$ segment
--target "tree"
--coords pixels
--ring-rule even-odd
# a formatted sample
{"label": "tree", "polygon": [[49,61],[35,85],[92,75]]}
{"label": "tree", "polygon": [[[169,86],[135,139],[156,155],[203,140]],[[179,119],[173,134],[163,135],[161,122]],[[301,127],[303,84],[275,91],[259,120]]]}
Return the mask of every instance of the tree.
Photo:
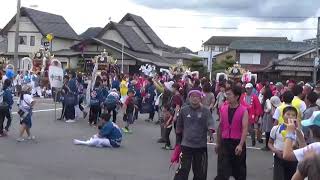
{"label": "tree", "polygon": [[214,74],[221,72],[225,72],[226,68],[227,70],[228,68],[233,66],[236,62],[233,57],[233,56],[230,55],[225,58],[227,59],[225,59],[220,62],[215,61],[212,66],[213,66],[212,69]]}
{"label": "tree", "polygon": [[207,67],[203,65],[202,61],[204,61],[200,58],[195,57],[193,58],[192,58],[190,63],[187,64],[187,65],[190,69],[192,71],[198,71],[201,78],[202,77],[206,77],[208,76]]}

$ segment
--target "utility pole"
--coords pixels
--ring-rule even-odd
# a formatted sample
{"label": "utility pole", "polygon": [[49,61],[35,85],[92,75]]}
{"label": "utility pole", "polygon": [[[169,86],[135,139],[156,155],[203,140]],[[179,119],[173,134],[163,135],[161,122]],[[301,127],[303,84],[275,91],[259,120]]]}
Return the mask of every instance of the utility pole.
{"label": "utility pole", "polygon": [[320,28],[320,17],[318,17],[317,33],[316,44],[316,51],[317,55],[314,61],[313,79],[313,82],[316,83],[317,81],[317,73],[319,65],[319,44]]}
{"label": "utility pole", "polygon": [[208,58],[207,65],[208,66],[207,69],[209,73],[209,78],[211,82],[212,78],[212,47],[210,44],[210,53]]}
{"label": "utility pole", "polygon": [[14,58],[13,63],[17,71],[18,70],[20,69],[20,63],[18,55],[19,39],[19,32],[20,16],[21,0],[17,0],[17,7],[16,20],[16,24],[15,39],[14,56]]}
{"label": "utility pole", "polygon": [[124,71],[124,43],[122,43],[122,47],[121,58],[121,72],[123,75]]}

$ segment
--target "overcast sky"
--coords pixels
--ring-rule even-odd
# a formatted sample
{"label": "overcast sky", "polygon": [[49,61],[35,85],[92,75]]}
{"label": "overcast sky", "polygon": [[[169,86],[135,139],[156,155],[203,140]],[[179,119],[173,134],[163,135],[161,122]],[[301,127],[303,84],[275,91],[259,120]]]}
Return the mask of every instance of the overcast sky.
{"label": "overcast sky", "polygon": [[[35,9],[61,15],[65,18],[79,35],[89,27],[104,27],[108,22],[109,16],[113,21],[117,22],[128,12],[142,16],[158,35],[166,44],[178,47],[183,46],[190,48],[194,51],[201,50],[201,44],[212,36],[227,35],[250,36],[285,36],[292,40],[298,41],[315,37],[316,33],[317,19],[317,15],[320,15],[320,0],[187,0],[125,0],[31,0],[22,0],[22,5],[26,7],[37,5]],[[0,28],[4,27],[14,15],[16,11],[16,0],[0,0],[1,4],[0,9]],[[224,28],[237,28],[235,29],[222,29]]]}

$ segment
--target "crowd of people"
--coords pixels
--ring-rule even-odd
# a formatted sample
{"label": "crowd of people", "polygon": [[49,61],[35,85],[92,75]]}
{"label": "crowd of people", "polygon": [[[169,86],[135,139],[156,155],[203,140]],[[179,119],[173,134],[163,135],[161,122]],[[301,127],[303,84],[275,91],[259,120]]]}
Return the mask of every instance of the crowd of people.
{"label": "crowd of people", "polygon": [[[307,177],[316,179],[320,171],[319,165],[320,139],[320,81],[316,84],[300,82],[289,80],[285,83],[265,81],[257,82],[253,80],[249,82],[245,82],[222,79],[218,81],[211,81],[206,78],[177,74],[171,78],[164,74],[160,73],[152,77],[138,74],[129,75],[123,74],[110,74],[103,72],[94,79],[91,86],[86,84],[82,75],[72,72],[64,76],[62,91],[53,90],[61,95],[58,101],[62,102],[63,109],[59,120],[64,120],[68,123],[75,123],[77,106],[83,114],[84,119],[89,115],[88,122],[90,126],[97,127],[98,132],[88,140],[74,140],[74,144],[101,147],[120,147],[122,139],[122,133],[134,133],[134,122],[139,119],[140,114],[148,114],[146,122],[160,125],[159,142],[164,144],[162,148],[166,150],[172,150],[171,162],[180,164],[174,178],[176,180],[187,180],[192,165],[194,179],[207,180],[208,158],[207,143],[216,143],[215,150],[218,156],[217,161],[217,173],[216,180],[227,180],[232,176],[238,180],[243,180],[247,178],[246,158],[246,145],[247,135],[251,137],[251,146],[256,146],[257,142],[266,145],[262,150],[274,152],[273,178],[278,180],[299,179]],[[11,112],[13,104],[13,92],[20,98],[18,102],[21,128],[18,141],[24,141],[23,135],[26,131],[28,139],[34,139],[30,132],[32,125],[32,108],[35,104],[33,97],[52,96],[51,92],[40,91],[40,74],[27,73],[19,74],[14,78],[3,78],[0,96],[0,136],[6,136],[9,130],[11,122]],[[117,115],[121,110],[123,113],[122,120],[126,123],[121,130],[117,124]],[[176,142],[172,143],[169,136],[174,131]],[[7,118],[7,125],[3,126],[5,118]],[[85,101],[87,108],[83,105]]]}

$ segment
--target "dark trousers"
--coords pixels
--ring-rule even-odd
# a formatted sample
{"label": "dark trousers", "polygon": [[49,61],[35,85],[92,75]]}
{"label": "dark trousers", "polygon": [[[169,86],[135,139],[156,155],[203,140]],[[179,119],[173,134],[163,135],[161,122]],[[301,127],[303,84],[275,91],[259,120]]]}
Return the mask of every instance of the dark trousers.
{"label": "dark trousers", "polygon": [[82,106],[83,100],[83,98],[79,98],[79,109],[82,111],[84,111],[84,107]]}
{"label": "dark trousers", "polygon": [[240,140],[227,140],[223,139],[221,142],[220,148],[218,151],[218,159],[217,172],[217,176],[214,180],[228,180],[232,176],[237,180],[246,180],[246,147],[245,143],[243,146],[242,153],[240,156],[235,155],[235,150],[238,145],[240,142]]}
{"label": "dark trousers", "polygon": [[[3,129],[5,129],[7,131],[8,131],[11,124],[11,114],[9,108],[8,109],[4,109],[0,111],[0,134],[4,133],[3,132]],[[7,118],[7,122],[5,128],[4,127],[4,124],[3,126],[5,118]]]}
{"label": "dark trousers", "polygon": [[101,113],[101,107],[98,105],[93,105],[91,106],[90,106],[89,121],[90,124],[94,124],[96,125],[98,121],[98,119]]}
{"label": "dark trousers", "polygon": [[252,142],[252,146],[255,146],[256,142],[256,137],[255,124],[249,124],[248,127],[249,129],[248,130],[251,137]]}
{"label": "dark trousers", "polygon": [[266,147],[268,147],[268,142],[270,138],[270,132],[265,132],[266,142],[265,141]]}
{"label": "dark trousers", "polygon": [[65,110],[65,105],[62,101],[62,109],[60,119],[62,120],[64,118]]}
{"label": "dark trousers", "polygon": [[293,161],[287,161],[283,159],[276,156],[274,156],[274,163],[273,176],[273,180],[291,180],[292,176],[295,174],[297,166],[297,162]]}
{"label": "dark trousers", "polygon": [[107,110],[109,114],[112,112],[113,122],[116,123],[117,117],[117,113],[116,108],[115,108],[111,110]]}
{"label": "dark trousers", "polygon": [[174,180],[187,180],[189,175],[190,170],[192,165],[193,174],[194,174],[193,180],[206,180],[207,178],[208,157],[207,152],[207,147],[203,148],[192,148],[184,146],[181,146],[181,150],[182,152],[180,166],[175,175]]}
{"label": "dark trousers", "polygon": [[134,113],[134,120],[137,120],[138,119],[139,109],[140,108],[135,108]]}
{"label": "dark trousers", "polygon": [[67,120],[74,120],[75,118],[75,106],[73,105],[65,105],[65,109],[64,116],[66,119]]}
{"label": "dark trousers", "polygon": [[155,113],[155,111],[153,111],[149,113],[149,119],[153,121]]}
{"label": "dark trousers", "polygon": [[170,138],[170,134],[172,129],[172,127],[168,128],[165,128],[165,136],[166,146],[171,146]]}
{"label": "dark trousers", "polygon": [[9,108],[6,112],[5,117],[7,118],[7,122],[5,128],[6,132],[7,130],[8,132],[11,125],[12,119],[10,110]]}

